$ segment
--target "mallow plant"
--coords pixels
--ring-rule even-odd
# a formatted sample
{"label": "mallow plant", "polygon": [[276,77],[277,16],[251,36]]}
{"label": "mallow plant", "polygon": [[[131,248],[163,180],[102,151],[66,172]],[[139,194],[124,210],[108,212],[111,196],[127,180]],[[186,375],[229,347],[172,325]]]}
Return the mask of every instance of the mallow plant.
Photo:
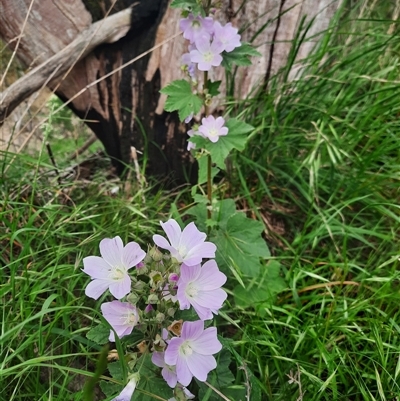
{"label": "mallow plant", "polygon": [[225,161],[232,150],[243,150],[253,127],[237,118],[210,113],[210,106],[222,82],[209,80],[209,72],[215,68],[225,68],[230,72],[235,66],[250,65],[250,56],[259,55],[249,44],[243,43],[236,27],[218,21],[218,8],[210,1],[174,0],[170,6],[182,9],[181,29],[188,46],[181,60],[182,78],[170,83],[160,92],[167,95],[165,111],[178,113],[180,120],[188,125],[188,149],[198,161],[199,169],[198,183],[192,189],[195,205],[181,215],[175,210],[171,219],[160,223],[165,235],[155,234],[146,252],[134,241],[124,244],[120,237],[102,239],[99,245],[100,256],[88,256],[83,259],[83,272],[92,278],[85,290],[86,296],[101,300],[102,323],[92,328],[87,335],[89,339],[101,345],[108,342],[115,343],[117,350],[108,353],[120,360],[107,363],[111,379],[99,381],[103,392],[114,401],[147,400],[151,399],[184,401],[190,399],[246,399],[259,400],[261,396],[257,381],[234,348],[232,341],[218,334],[214,318],[223,307],[228,295],[223,286],[233,287],[232,283],[227,283],[227,273],[239,283],[232,293],[244,299],[249,283],[265,275],[268,247],[261,236],[263,224],[247,217],[244,212],[237,212],[234,199],[219,199],[213,183],[216,175],[225,168]]}

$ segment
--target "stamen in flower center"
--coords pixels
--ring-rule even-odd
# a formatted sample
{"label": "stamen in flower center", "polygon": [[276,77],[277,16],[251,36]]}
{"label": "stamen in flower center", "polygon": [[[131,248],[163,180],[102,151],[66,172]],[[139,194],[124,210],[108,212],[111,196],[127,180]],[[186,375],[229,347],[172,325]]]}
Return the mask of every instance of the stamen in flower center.
{"label": "stamen in flower center", "polygon": [[198,289],[193,283],[189,283],[186,289],[186,295],[190,298],[196,297],[198,293]]}
{"label": "stamen in flower center", "polygon": [[200,21],[196,20],[193,20],[192,23],[192,28],[194,29],[198,29],[202,26],[201,25]]}
{"label": "stamen in flower center", "polygon": [[179,255],[183,258],[185,258],[187,254],[187,250],[185,246],[181,245],[180,245],[178,249],[178,251]]}
{"label": "stamen in flower center", "polygon": [[129,313],[128,311],[128,313],[125,317],[124,325],[128,325],[133,326],[136,324],[136,317],[133,313]]}
{"label": "stamen in flower center", "polygon": [[212,137],[218,136],[218,130],[214,128],[213,128],[209,130],[209,136]]}
{"label": "stamen in flower center", "polygon": [[213,60],[213,56],[214,57],[212,52],[210,51],[207,52],[203,54],[204,60],[206,62],[211,62]]}
{"label": "stamen in flower center", "polygon": [[193,351],[191,347],[190,346],[188,341],[186,341],[181,345],[181,349],[182,353],[186,356],[188,356],[192,355]]}
{"label": "stamen in flower center", "polygon": [[117,266],[118,267],[113,267],[110,273],[110,275],[113,280],[118,281],[122,280],[125,276],[125,269],[121,268]]}

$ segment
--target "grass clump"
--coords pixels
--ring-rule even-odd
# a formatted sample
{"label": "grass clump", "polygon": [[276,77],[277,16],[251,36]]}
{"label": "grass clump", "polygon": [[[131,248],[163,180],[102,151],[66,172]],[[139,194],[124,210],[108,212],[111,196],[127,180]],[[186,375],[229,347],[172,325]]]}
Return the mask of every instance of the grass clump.
{"label": "grass clump", "polygon": [[351,28],[358,32],[367,27],[367,33],[354,39],[347,36],[346,48],[341,41],[350,23],[342,20],[339,30],[327,33],[313,56],[308,59],[301,79],[288,82],[286,70],[274,77],[267,92],[263,91],[245,103],[242,115],[258,129],[245,153],[236,157],[236,188],[240,188],[242,205],[266,223],[266,235],[272,246],[274,258],[281,263],[287,290],[280,293],[275,299],[238,312],[237,318],[242,328],[236,342],[264,383],[267,400],[392,400],[400,394],[399,367],[399,289],[400,169],[398,79],[399,62],[395,55],[398,47],[395,35],[387,33],[392,21],[376,20],[351,22]]}
{"label": "grass clump", "polygon": [[39,160],[34,162],[31,158],[19,154],[11,166],[1,186],[0,241],[2,251],[0,255],[1,298],[0,385],[0,400],[47,400],[51,399],[70,400],[82,399],[81,390],[86,379],[93,374],[100,347],[86,339],[85,334],[99,318],[98,309],[94,307],[94,302],[83,294],[88,279],[81,271],[83,257],[98,253],[98,246],[101,239],[118,235],[125,241],[134,240],[145,246],[159,223],[157,216],[165,206],[166,199],[160,193],[126,185],[99,176],[92,181],[65,179],[60,183],[52,173],[53,167]]}

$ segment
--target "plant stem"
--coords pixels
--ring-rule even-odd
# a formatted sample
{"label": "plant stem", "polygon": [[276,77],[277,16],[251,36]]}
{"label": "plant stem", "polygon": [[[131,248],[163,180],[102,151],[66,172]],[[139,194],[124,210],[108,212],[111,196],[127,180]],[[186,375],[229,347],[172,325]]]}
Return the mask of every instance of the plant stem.
{"label": "plant stem", "polygon": [[211,156],[209,153],[207,156],[207,195],[209,207],[207,209],[207,218],[211,220],[212,214],[211,210],[212,204],[212,174],[211,176],[212,168],[212,161]]}
{"label": "plant stem", "polygon": [[[207,197],[208,199],[207,218],[211,220],[212,214],[211,208],[212,204],[212,174],[211,176],[212,168],[212,159],[210,154],[208,154],[207,157]],[[208,106],[206,102],[206,95],[208,92],[208,84],[208,71],[205,71],[204,74],[203,95],[204,97],[204,109],[205,117],[207,117],[209,111],[208,110]]]}

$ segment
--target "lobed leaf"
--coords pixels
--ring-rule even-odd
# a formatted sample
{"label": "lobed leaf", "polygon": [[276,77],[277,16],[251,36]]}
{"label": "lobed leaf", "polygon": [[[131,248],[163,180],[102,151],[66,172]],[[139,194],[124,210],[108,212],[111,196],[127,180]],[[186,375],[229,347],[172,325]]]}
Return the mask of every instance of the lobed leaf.
{"label": "lobed leaf", "polygon": [[182,121],[191,114],[197,114],[200,110],[203,103],[201,98],[197,95],[193,93],[192,88],[189,83],[185,80],[175,80],[159,91],[163,94],[169,95],[168,96],[164,107],[167,112],[178,111],[179,117],[181,121]]}

